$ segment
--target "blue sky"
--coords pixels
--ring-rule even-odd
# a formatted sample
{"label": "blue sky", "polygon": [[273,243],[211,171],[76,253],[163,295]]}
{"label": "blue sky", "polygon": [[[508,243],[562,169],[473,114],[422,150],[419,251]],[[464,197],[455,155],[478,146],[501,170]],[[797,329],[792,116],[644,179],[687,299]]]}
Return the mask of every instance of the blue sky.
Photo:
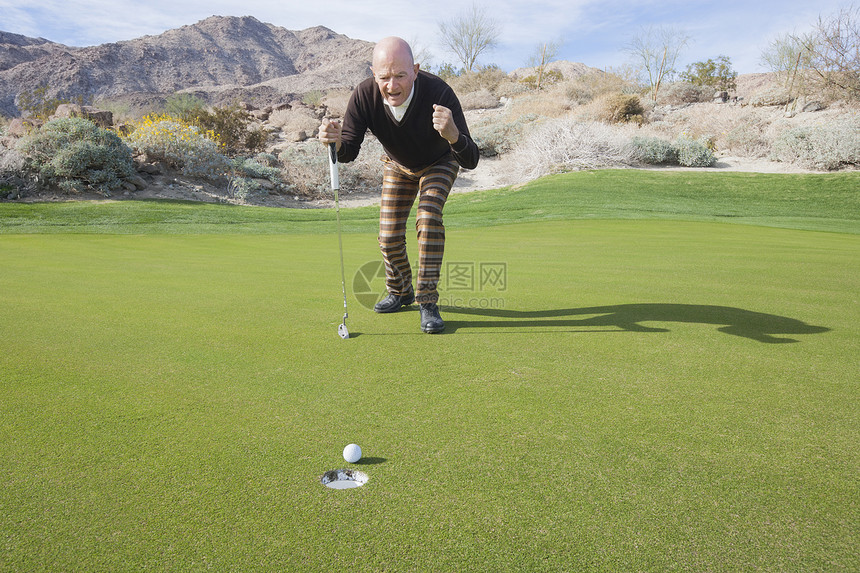
{"label": "blue sky", "polygon": [[[761,53],[775,37],[787,33],[808,31],[821,15],[828,16],[850,2],[823,0],[725,0],[697,1],[535,0],[528,1],[478,0],[476,4],[501,26],[500,46],[479,59],[480,64],[494,63],[509,71],[524,65],[542,41],[557,41],[561,45],[558,58],[601,68],[619,67],[632,60],[625,48],[631,39],[649,25],[671,27],[687,34],[692,41],[678,59],[678,67],[683,70],[687,64],[727,55],[738,73],[769,71],[760,64]],[[435,0],[429,2],[332,0],[317,2],[288,0],[168,0],[0,0],[0,30],[77,46],[88,46],[157,34],[213,16],[249,16],[293,31],[321,25],[352,38],[373,41],[396,34],[431,52],[433,65],[456,60],[436,43],[439,22],[459,15],[471,5],[465,1]]]}

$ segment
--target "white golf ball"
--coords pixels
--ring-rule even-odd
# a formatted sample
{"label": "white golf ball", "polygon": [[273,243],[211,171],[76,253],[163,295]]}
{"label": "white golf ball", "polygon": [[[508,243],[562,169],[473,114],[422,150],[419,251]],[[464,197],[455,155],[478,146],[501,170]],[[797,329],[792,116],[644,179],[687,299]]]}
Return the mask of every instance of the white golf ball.
{"label": "white golf ball", "polygon": [[356,444],[349,444],[344,448],[343,452],[343,456],[346,461],[350,463],[355,463],[361,458],[362,454],[361,448]]}

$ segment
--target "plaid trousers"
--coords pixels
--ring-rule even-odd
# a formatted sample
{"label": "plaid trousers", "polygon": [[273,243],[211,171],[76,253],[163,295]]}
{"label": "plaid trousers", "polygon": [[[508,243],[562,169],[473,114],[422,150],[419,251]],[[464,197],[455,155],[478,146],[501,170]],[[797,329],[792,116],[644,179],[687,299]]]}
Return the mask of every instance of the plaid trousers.
{"label": "plaid trousers", "polygon": [[447,198],[459,171],[459,164],[449,156],[438,163],[418,172],[410,171],[387,157],[383,157],[384,171],[381,200],[379,234],[378,239],[386,270],[386,286],[389,293],[399,295],[408,295],[412,290],[412,273],[406,246],[406,223],[416,198],[419,198],[416,216],[416,224],[419,259],[419,268],[415,294],[417,303],[435,303],[438,299],[437,286],[440,278],[445,241],[445,232],[442,213]]}

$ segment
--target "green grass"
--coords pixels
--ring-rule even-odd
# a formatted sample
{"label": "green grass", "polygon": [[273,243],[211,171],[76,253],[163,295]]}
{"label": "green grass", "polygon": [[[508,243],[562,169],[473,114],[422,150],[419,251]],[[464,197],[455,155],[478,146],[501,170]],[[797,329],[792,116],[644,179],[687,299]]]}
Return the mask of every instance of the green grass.
{"label": "green grass", "polygon": [[[510,188],[452,196],[446,208],[447,228],[467,228],[536,221],[583,219],[641,219],[711,221],[854,233],[860,232],[860,172],[814,175],[787,175],[698,172],[664,172],[633,170],[609,170],[567,174],[545,178],[520,188]],[[111,202],[70,202],[46,204],[3,204],[0,210],[0,233],[155,233],[182,234],[195,233],[240,234],[329,233],[334,231],[334,215],[331,209],[275,209],[181,202],[123,200]],[[375,232],[378,219],[378,207],[342,210],[343,227],[346,232]]]}
{"label": "green grass", "polygon": [[[737,226],[689,198],[664,197],[659,204],[689,205],[660,217],[648,206],[612,207],[639,217],[587,212],[568,204],[588,174],[536,183],[531,199],[571,214],[568,220],[533,221],[535,206],[511,189],[454,198],[446,260],[457,265],[504,263],[506,283],[442,284],[446,334],[422,335],[415,309],[386,316],[374,314],[357,300],[352,275],[378,259],[372,210],[346,211],[356,231],[345,240],[352,339],[343,342],[335,333],[342,316],[339,260],[329,211],[294,212],[156,203],[32,206],[30,223],[0,207],[20,231],[0,236],[0,389],[0,480],[0,571],[170,570],[673,571],[856,571],[860,566],[858,372],[860,368],[860,239],[854,212],[842,212],[852,199],[800,177],[785,184],[843,198],[809,203],[794,216],[773,195]],[[368,485],[351,491],[328,490],[317,481],[324,471],[347,466],[340,451],[350,441],[363,446]],[[481,226],[491,203],[509,205],[516,223]],[[93,226],[72,208],[92,210],[103,222]],[[829,232],[779,227],[786,222]],[[737,182],[736,195],[757,195]]]}

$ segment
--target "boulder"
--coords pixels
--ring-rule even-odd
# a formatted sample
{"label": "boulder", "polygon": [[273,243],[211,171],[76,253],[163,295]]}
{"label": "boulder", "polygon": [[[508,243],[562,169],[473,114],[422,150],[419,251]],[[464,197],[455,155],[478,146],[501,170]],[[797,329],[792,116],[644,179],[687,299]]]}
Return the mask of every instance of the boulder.
{"label": "boulder", "polygon": [[108,128],[113,125],[113,119],[112,112],[95,108],[91,106],[83,106],[72,103],[65,103],[59,105],[50,119],[62,118],[81,117],[89,120],[101,127]]}
{"label": "boulder", "polygon": [[144,163],[137,168],[138,171],[148,174],[153,175],[159,175],[163,173],[161,166],[157,163]]}
{"label": "boulder", "polygon": [[83,108],[81,105],[70,103],[59,104],[52,116],[52,119],[63,118],[83,117]]}
{"label": "boulder", "polygon": [[143,178],[138,175],[135,175],[126,180],[130,183],[138,190],[141,190],[147,187],[147,182]]}
{"label": "boulder", "polygon": [[802,108],[802,112],[814,112],[821,111],[826,108],[823,103],[819,101],[812,101],[805,104]]}
{"label": "boulder", "polygon": [[28,134],[32,130],[38,127],[38,122],[33,120],[18,118],[13,118],[8,124],[6,130],[8,135],[16,137],[22,137]]}
{"label": "boulder", "polygon": [[110,128],[113,124],[113,115],[111,111],[98,109],[90,106],[83,106],[83,112],[85,117],[97,125],[104,128]]}

